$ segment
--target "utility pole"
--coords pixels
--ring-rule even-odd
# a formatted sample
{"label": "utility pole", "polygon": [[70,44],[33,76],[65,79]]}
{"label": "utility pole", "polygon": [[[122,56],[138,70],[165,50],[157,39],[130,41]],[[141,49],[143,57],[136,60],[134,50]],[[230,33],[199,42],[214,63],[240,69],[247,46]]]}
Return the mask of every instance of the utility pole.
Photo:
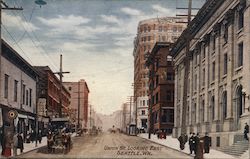
{"label": "utility pole", "polygon": [[80,128],[80,81],[78,81],[78,122],[77,125],[78,123],[78,128]]}
{"label": "utility pole", "polygon": [[59,112],[59,117],[62,117],[62,91],[63,87],[62,82],[63,74],[71,73],[69,72],[63,72],[62,69],[62,53],[60,56],[60,71],[59,72],[55,72],[54,74],[58,74],[60,78],[60,86],[59,101],[59,107],[60,105]]}
{"label": "utility pole", "polygon": [[[186,132],[186,123],[187,105],[187,95],[188,75],[190,64],[190,34],[188,33],[185,38],[186,38],[186,51],[184,59],[184,64],[185,68],[184,79],[183,96],[182,114],[182,121],[181,130],[181,134],[185,134]],[[188,28],[191,20],[192,4],[192,0],[189,0],[188,7],[188,14],[187,21],[188,19],[187,26],[187,30]],[[188,31],[189,33],[189,30]]]}

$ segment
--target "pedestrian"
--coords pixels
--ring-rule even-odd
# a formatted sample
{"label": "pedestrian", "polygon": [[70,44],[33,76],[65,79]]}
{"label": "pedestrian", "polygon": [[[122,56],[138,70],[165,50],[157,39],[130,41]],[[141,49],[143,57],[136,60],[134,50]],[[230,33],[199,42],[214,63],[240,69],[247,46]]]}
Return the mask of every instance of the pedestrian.
{"label": "pedestrian", "polygon": [[49,153],[53,152],[52,151],[53,141],[53,136],[51,131],[49,131],[47,137],[47,148]]}
{"label": "pedestrian", "polygon": [[18,133],[16,133],[13,137],[13,155],[16,156],[17,156],[18,140]]}
{"label": "pedestrian", "polygon": [[206,131],[204,138],[203,137],[204,143],[204,153],[209,153],[209,152],[211,145],[211,137],[209,137],[207,132]]}
{"label": "pedestrian", "polygon": [[195,147],[196,145],[195,149],[196,148],[195,152],[195,156],[194,159],[203,159],[203,140],[201,143],[199,134],[198,132],[195,138]]}
{"label": "pedestrian", "polygon": [[246,140],[250,140],[248,138],[249,129],[249,126],[246,122],[245,124],[244,131],[244,137]]}
{"label": "pedestrian", "polygon": [[30,143],[31,139],[31,134],[28,130],[26,137],[26,143]]}
{"label": "pedestrian", "polygon": [[22,136],[19,132],[17,137],[18,139],[18,144],[17,148],[20,149],[20,153],[23,153],[24,146],[23,142],[24,144],[24,141]]}
{"label": "pedestrian", "polygon": [[33,130],[31,130],[30,139],[32,143],[34,142],[35,138],[35,131]]}
{"label": "pedestrian", "polygon": [[191,155],[194,150],[195,141],[194,138],[194,133],[190,133],[189,141],[189,145],[190,153]]}
{"label": "pedestrian", "polygon": [[180,144],[180,148],[182,151],[185,147],[185,143],[184,134],[181,134],[178,139],[178,140]]}
{"label": "pedestrian", "polygon": [[41,145],[42,137],[42,133],[40,129],[37,135],[38,140]]}
{"label": "pedestrian", "polygon": [[0,142],[2,150],[3,150],[3,131],[1,127],[0,129]]}
{"label": "pedestrian", "polygon": [[194,153],[197,154],[198,145],[200,142],[199,133],[197,133],[195,137],[194,135],[194,146],[193,144],[194,148]]}
{"label": "pedestrian", "polygon": [[184,139],[184,143],[186,144],[188,140],[188,137],[186,133],[185,132]]}

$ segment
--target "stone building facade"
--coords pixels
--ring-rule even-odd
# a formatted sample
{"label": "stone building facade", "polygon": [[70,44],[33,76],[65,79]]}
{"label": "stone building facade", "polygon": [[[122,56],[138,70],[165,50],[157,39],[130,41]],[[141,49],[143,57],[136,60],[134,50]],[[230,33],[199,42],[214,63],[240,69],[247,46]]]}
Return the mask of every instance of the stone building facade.
{"label": "stone building facade", "polygon": [[145,57],[144,57],[146,53],[151,51],[154,46],[156,42],[174,42],[180,35],[187,25],[183,23],[178,23],[184,21],[184,18],[164,17],[161,18],[155,18],[144,20],[139,22],[137,29],[137,36],[135,37],[133,54],[134,58],[134,102],[134,106],[137,107],[137,114],[137,126],[139,129],[144,128],[146,131],[148,126],[147,120],[148,116],[148,89],[149,91],[148,82],[148,69],[145,65]]}
{"label": "stone building facade", "polygon": [[[171,51],[175,61],[175,116],[174,131],[173,135],[176,137],[180,135],[182,126],[186,126],[187,132],[199,132],[202,136],[205,132],[209,132],[212,137],[212,147],[219,147],[232,144],[237,137],[242,134],[245,122],[249,123],[250,91],[250,47],[249,43],[250,39],[250,0],[210,0],[205,3],[196,16],[174,45]],[[190,50],[187,55],[189,63],[189,68],[185,69],[184,59],[186,55],[187,38],[190,38]],[[187,89],[187,98],[184,98],[184,88]],[[184,78],[185,70],[188,70],[188,77]],[[183,99],[187,99],[187,105],[183,105]],[[184,86],[184,80],[187,80],[187,84]],[[186,123],[182,123],[182,118],[184,118]],[[183,107],[187,107],[185,113]]]}

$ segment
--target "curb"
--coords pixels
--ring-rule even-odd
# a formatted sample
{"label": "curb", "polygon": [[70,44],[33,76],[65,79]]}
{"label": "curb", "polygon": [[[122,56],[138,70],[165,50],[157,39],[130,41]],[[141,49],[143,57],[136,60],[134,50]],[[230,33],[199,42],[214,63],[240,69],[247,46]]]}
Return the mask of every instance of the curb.
{"label": "curb", "polygon": [[35,148],[28,151],[22,153],[16,156],[17,157],[21,157],[21,156],[33,151],[34,151],[40,148],[46,147],[46,145],[42,145],[44,146],[36,147]]}
{"label": "curb", "polygon": [[143,139],[151,142],[162,146],[173,150],[176,151],[181,152],[188,156],[193,157],[194,157],[194,156],[185,152],[180,151],[173,148],[167,146],[160,143],[158,143],[149,139],[138,136],[136,136],[142,138]]}

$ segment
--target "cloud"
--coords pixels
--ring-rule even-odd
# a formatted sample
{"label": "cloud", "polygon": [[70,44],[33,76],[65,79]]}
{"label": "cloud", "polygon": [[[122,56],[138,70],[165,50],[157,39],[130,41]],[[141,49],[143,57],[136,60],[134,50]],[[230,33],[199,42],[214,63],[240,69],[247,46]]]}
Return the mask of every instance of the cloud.
{"label": "cloud", "polygon": [[[27,32],[31,32],[37,30],[39,30],[39,28],[33,24],[29,22],[26,21],[19,16],[14,16],[7,14],[4,12],[2,14],[3,19],[2,17],[2,20],[4,25],[8,27],[14,28],[19,30],[23,30],[25,27],[25,29]],[[17,25],[21,23],[22,23],[21,25],[23,26]]]}
{"label": "cloud", "polygon": [[131,15],[138,15],[136,16],[141,15],[144,14],[140,11],[139,10],[127,7],[123,7],[122,9],[121,7],[121,11],[126,14]]}
{"label": "cloud", "polygon": [[91,20],[87,18],[80,16],[71,15],[67,16],[66,16],[59,15],[55,18],[46,19],[42,17],[38,17],[37,19],[39,20],[44,24],[48,26],[55,27],[61,27],[65,28],[68,27],[77,26],[83,24],[89,23]]}
{"label": "cloud", "polygon": [[156,5],[152,5],[152,7],[156,12],[157,10],[157,14],[159,14],[161,16],[174,16],[175,14],[175,12],[173,10],[162,7],[161,5],[155,4]]}
{"label": "cloud", "polygon": [[121,22],[116,16],[110,15],[100,15],[100,16],[104,22],[111,23],[121,24]]}

